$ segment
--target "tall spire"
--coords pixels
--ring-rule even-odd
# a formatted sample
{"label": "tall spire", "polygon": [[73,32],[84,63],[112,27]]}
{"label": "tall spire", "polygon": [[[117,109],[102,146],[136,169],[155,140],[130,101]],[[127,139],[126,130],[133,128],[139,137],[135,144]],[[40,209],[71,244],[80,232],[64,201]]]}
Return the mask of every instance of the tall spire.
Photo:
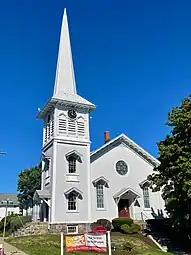
{"label": "tall spire", "polygon": [[65,8],[62,23],[59,48],[57,64],[56,75],[55,83],[54,88],[54,92],[53,97],[60,98],[61,98],[67,94],[72,95],[72,94],[76,94],[76,89],[75,78],[74,73],[72,56],[70,40],[67,15]]}

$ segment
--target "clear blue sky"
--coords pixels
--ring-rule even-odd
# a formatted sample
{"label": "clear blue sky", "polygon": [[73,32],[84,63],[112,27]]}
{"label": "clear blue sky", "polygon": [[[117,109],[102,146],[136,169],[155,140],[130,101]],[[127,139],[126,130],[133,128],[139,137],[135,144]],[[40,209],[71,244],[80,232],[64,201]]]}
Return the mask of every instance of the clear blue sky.
{"label": "clear blue sky", "polygon": [[37,164],[41,155],[42,135],[42,122],[35,118],[38,107],[42,107],[52,94],[54,82],[58,44],[63,8],[67,6],[78,93],[97,105],[97,109],[92,113],[91,126],[92,149],[99,147],[103,142],[103,131],[110,130],[112,138],[123,132],[155,156],[157,156],[157,149],[156,142],[162,139],[168,131],[164,124],[167,119],[167,113],[185,97],[191,92],[191,0],[160,0],[156,1],[140,0],[135,1],[125,0],[112,1],[108,0],[83,1],[67,0],[41,0],[25,1],[19,0],[15,1],[0,1],[0,105],[1,109],[0,150],[8,151],[6,156],[0,156],[0,192],[16,192],[17,175],[23,169]]}

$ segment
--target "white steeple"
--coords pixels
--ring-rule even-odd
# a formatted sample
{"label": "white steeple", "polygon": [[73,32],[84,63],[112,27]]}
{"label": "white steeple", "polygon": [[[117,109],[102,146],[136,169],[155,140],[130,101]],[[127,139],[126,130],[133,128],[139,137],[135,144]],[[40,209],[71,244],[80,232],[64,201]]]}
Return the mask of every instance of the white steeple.
{"label": "white steeple", "polygon": [[96,106],[84,98],[78,95],[76,89],[75,77],[74,72],[72,56],[70,40],[68,24],[66,9],[65,8],[62,23],[59,48],[57,64],[56,75],[54,87],[54,91],[53,96],[47,103],[39,112],[37,116],[39,118],[44,118],[50,111],[54,106],[59,104],[62,105],[72,106],[74,107],[88,109],[89,111],[94,109]]}
{"label": "white steeple", "polygon": [[74,73],[72,56],[70,40],[67,15],[65,8],[62,23],[60,38],[60,42],[58,55],[57,66],[55,83],[54,88],[54,92],[53,97],[57,98],[61,98],[65,95],[63,94],[68,94],[73,95],[71,94],[76,94],[76,89],[75,78]]}

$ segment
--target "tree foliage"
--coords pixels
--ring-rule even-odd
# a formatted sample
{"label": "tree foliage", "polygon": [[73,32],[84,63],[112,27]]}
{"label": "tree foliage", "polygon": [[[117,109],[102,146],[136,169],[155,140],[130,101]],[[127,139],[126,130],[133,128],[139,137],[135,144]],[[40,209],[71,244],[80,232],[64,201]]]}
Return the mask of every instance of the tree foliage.
{"label": "tree foliage", "polygon": [[19,201],[22,207],[27,207],[29,203],[31,203],[32,200],[35,192],[35,190],[40,189],[41,183],[41,163],[37,166],[33,167],[29,169],[25,169],[19,173],[18,179],[17,190],[19,192],[18,199],[19,197]]}
{"label": "tree foliage", "polygon": [[171,128],[170,134],[167,135],[164,140],[163,140],[158,143],[159,157],[160,165],[154,169],[154,173],[148,178],[151,182],[151,184],[153,191],[162,191],[162,195],[165,200],[166,204],[166,208],[173,220],[174,224],[180,228],[181,227],[189,226],[191,223],[191,95],[187,98],[183,99],[181,105],[173,108],[171,112],[168,115],[168,122],[165,124]]}

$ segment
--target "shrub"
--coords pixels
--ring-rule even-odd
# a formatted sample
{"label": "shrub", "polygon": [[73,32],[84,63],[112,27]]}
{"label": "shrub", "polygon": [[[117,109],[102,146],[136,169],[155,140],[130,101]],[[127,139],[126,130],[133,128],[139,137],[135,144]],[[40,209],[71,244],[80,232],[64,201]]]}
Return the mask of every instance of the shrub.
{"label": "shrub", "polygon": [[125,224],[128,224],[126,225],[131,226],[133,222],[134,221],[130,218],[116,218],[112,220],[112,224],[115,231],[119,231],[121,230],[121,226]]}
{"label": "shrub", "polygon": [[131,226],[132,232],[132,234],[139,233],[141,232],[141,226],[138,224],[133,223]]}
{"label": "shrub", "polygon": [[107,231],[110,231],[112,227],[112,225],[110,221],[106,219],[98,219],[97,222],[98,225],[101,226],[105,227]]}
{"label": "shrub", "polygon": [[109,230],[107,231],[111,230],[112,226],[111,222],[109,220],[105,219],[98,219],[97,221],[92,223],[91,225],[91,229],[95,228],[93,227],[101,226],[106,228],[106,230]]}
{"label": "shrub", "polygon": [[125,251],[129,252],[133,249],[133,245],[131,243],[127,242],[125,243],[124,243],[123,247],[123,251]]}
{"label": "shrub", "polygon": [[[11,219],[17,215],[10,215],[6,217],[6,230],[10,224]],[[1,219],[0,224],[0,231],[3,231],[4,227],[5,217]]]}
{"label": "shrub", "polygon": [[18,228],[19,229],[25,225],[26,223],[31,221],[31,217],[29,216],[22,216],[18,217],[14,217],[10,220],[10,224],[8,229],[6,230],[10,233],[11,233],[15,232]]}
{"label": "shrub", "polygon": [[131,226],[127,225],[128,224],[123,224],[120,229],[121,231],[128,234],[132,234],[132,231]]}
{"label": "shrub", "polygon": [[152,232],[165,232],[163,233],[167,232],[172,231],[173,222],[172,221],[170,218],[165,218],[163,219],[152,219],[146,220],[147,224],[147,228]]}
{"label": "shrub", "polygon": [[121,231],[127,234],[131,234],[140,233],[141,232],[141,228],[140,225],[132,223],[132,225],[130,226],[126,224],[123,224],[121,227]]}
{"label": "shrub", "polygon": [[[6,232],[12,233],[13,232],[20,228],[28,222],[32,221],[30,216],[21,216],[15,215],[11,215],[6,217]],[[0,231],[3,231],[5,218],[3,218],[0,223]]]}
{"label": "shrub", "polygon": [[90,226],[91,228],[92,229],[95,227],[99,226],[97,222],[93,222],[93,224],[92,222]]}

